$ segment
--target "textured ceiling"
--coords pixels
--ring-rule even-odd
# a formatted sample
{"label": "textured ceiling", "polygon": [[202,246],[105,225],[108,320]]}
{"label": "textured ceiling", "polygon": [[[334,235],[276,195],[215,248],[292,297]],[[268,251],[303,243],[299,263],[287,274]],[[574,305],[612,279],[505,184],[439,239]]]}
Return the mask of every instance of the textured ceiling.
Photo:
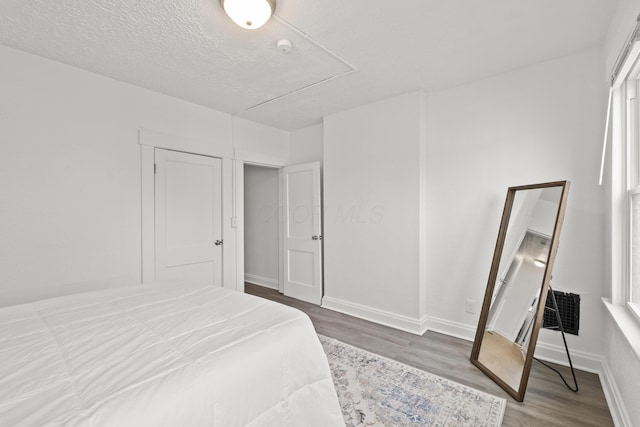
{"label": "textured ceiling", "polygon": [[[1,0],[0,5],[0,43],[9,46],[176,97],[283,129],[292,130],[318,122],[324,115],[413,90],[436,91],[600,45],[618,0],[396,0],[278,0],[276,17],[260,29],[251,31],[238,28],[224,14],[217,0]],[[276,42],[283,38],[291,39],[294,49],[286,55],[276,49]]]}

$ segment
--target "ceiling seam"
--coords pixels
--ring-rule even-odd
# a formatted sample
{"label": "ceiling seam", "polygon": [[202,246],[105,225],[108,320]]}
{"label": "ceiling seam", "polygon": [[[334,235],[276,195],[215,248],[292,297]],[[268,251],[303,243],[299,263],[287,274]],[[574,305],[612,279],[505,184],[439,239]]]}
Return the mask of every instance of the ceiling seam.
{"label": "ceiling seam", "polygon": [[286,26],[306,39],[347,66],[353,71],[357,71],[356,67],[336,53],[327,48],[315,40],[308,34],[284,19],[274,14],[274,18]]}
{"label": "ceiling seam", "polygon": [[245,109],[233,113],[232,116],[236,116],[243,113],[248,112],[265,105],[290,96],[319,85],[323,84],[351,73],[357,71],[357,67],[356,67],[336,53],[327,48],[315,40],[308,34],[284,19],[274,14],[273,18],[280,22],[299,35],[349,68],[348,70],[332,76],[322,79],[318,81],[293,90],[281,95],[276,96],[267,100],[258,103]]}

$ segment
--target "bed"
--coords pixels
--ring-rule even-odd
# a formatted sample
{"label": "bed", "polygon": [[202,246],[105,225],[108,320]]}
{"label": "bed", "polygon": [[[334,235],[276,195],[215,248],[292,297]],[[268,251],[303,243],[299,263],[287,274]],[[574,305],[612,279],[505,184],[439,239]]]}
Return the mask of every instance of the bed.
{"label": "bed", "polygon": [[0,309],[0,426],[172,426],[322,426],[344,426],[326,358],[309,318],[298,310],[256,297],[225,289],[177,283],[163,283],[116,288],[55,298]]}

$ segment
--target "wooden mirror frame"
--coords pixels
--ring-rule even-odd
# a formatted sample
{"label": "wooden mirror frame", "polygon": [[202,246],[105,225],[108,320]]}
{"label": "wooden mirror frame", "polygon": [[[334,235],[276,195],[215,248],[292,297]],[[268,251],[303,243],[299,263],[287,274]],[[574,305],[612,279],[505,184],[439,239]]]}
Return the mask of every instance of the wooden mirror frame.
{"label": "wooden mirror frame", "polygon": [[[558,181],[538,184],[510,187],[508,189],[489,276],[484,299],[470,359],[472,363],[507,392],[511,396],[521,403],[524,399],[533,360],[535,348],[542,320],[554,262],[558,247],[559,238],[565,212],[567,198],[570,185],[569,181]],[[479,355],[488,319],[490,307],[499,270],[504,245],[514,200],[517,192],[523,190],[552,188],[561,186],[562,190],[550,244],[549,253],[543,276],[537,310],[532,327],[522,374],[517,391],[489,368],[479,361]]]}

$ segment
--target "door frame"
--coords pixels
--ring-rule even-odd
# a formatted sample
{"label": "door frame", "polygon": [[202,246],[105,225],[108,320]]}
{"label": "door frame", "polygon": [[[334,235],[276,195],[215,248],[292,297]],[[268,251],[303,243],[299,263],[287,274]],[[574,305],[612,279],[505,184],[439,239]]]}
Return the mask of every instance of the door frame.
{"label": "door frame", "polygon": [[[287,162],[282,159],[267,154],[251,151],[236,149],[234,154],[235,160],[234,164],[235,200],[233,217],[237,219],[237,227],[236,231],[238,244],[236,246],[236,289],[244,292],[244,277],[245,273],[244,252],[245,251],[244,244],[245,226],[244,221],[244,164],[256,166],[278,169],[278,216],[281,216],[282,194],[281,182],[282,180],[282,168],[287,166]],[[282,256],[283,248],[282,228],[279,220],[278,235],[279,258],[278,273],[278,284],[279,292],[283,293],[284,289]]]}
{"label": "door frame", "polygon": [[224,243],[222,250],[222,287],[235,289],[236,279],[236,235],[235,230],[232,226],[232,203],[224,202],[232,199],[233,165],[232,150],[222,150],[212,147],[211,141],[166,134],[145,129],[139,129],[139,143],[141,151],[141,256],[142,261],[141,272],[141,283],[148,283],[156,280],[155,273],[155,175],[154,171],[155,157],[155,149],[159,148],[192,154],[220,158],[222,162],[222,236]]}
{"label": "door frame", "polygon": [[[245,233],[244,220],[244,164],[269,168],[278,169],[278,253],[279,257],[278,268],[278,291],[284,295],[284,235],[285,231],[283,226],[284,222],[283,215],[287,214],[283,211],[284,204],[284,178],[283,167],[291,166],[285,161],[263,153],[235,150],[236,163],[234,163],[235,191],[236,198],[234,203],[235,209],[233,215],[237,220],[237,238],[238,242],[236,256],[236,289],[244,292],[244,237]],[[324,295],[324,264],[321,263],[322,274],[321,287],[321,302]],[[321,185],[320,195],[322,204],[322,175],[320,175]],[[324,259],[324,249],[322,243],[320,250]],[[325,213],[321,207],[321,216]],[[323,219],[321,219],[321,230],[323,225]]]}
{"label": "door frame", "polygon": [[244,283],[245,271],[244,267],[245,251],[244,243],[245,229],[244,204],[244,194],[245,190],[244,177],[244,169],[245,165],[255,166],[277,170],[278,174],[277,214],[278,216],[278,291],[284,294],[283,267],[283,261],[282,259],[284,246],[283,239],[283,233],[281,217],[282,213],[282,169],[285,165],[277,165],[260,163],[244,160],[237,163],[236,168],[240,168],[241,177],[236,180],[238,187],[241,187],[242,195],[238,197],[236,204],[238,210],[241,216],[238,222],[238,240],[242,239],[242,245],[238,245],[239,250],[237,255],[238,263],[242,267],[242,271],[238,271],[238,277],[242,277],[242,289],[244,289]]}
{"label": "door frame", "polygon": [[[223,287],[244,292],[244,163],[276,168],[281,168],[287,165],[287,159],[265,153],[229,147],[228,149],[217,147],[208,139],[195,139],[188,137],[172,135],[146,129],[139,129],[138,142],[140,146],[141,176],[141,257],[142,261],[141,272],[141,283],[153,282],[155,278],[155,178],[154,173],[155,147],[198,155],[205,155],[222,159],[222,233],[224,242],[222,259]],[[279,262],[279,289],[283,292],[282,271],[282,263]],[[282,233],[279,233],[279,251],[282,252]],[[279,185],[279,199],[282,198]]]}

